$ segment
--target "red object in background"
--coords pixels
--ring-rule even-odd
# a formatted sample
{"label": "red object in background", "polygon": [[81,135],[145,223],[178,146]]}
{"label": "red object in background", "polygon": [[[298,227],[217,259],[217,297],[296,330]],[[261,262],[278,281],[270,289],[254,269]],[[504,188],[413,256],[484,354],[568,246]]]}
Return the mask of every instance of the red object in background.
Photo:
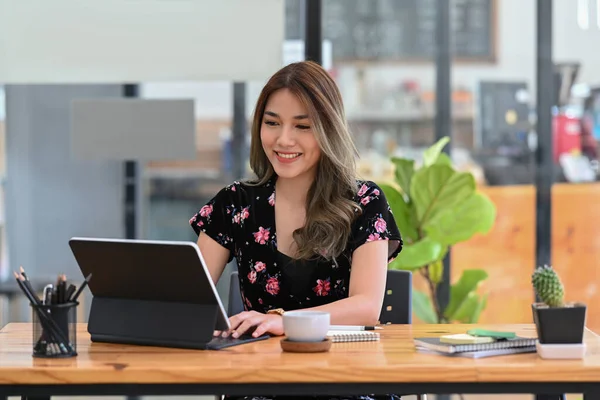
{"label": "red object in background", "polygon": [[581,153],[582,149],[581,128],[581,123],[580,119],[573,116],[569,116],[562,113],[553,116],[553,142],[554,162],[558,163],[560,155],[567,153]]}
{"label": "red object in background", "polygon": [[419,83],[415,80],[406,80],[402,82],[402,88],[403,88],[405,92],[412,93],[418,93],[419,91]]}
{"label": "red object in background", "polygon": [[593,120],[591,116],[586,113],[581,119],[581,130],[582,152],[585,155],[591,160],[598,160],[598,144],[593,134]]}

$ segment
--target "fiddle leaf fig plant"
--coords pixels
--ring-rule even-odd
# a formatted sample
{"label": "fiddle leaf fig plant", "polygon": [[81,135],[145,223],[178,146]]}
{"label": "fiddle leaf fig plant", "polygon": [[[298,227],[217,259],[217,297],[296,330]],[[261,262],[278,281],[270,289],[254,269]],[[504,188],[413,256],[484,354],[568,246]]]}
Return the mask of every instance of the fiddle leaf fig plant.
{"label": "fiddle leaf fig plant", "polygon": [[493,226],[496,218],[496,208],[492,201],[484,194],[477,191],[475,180],[472,174],[458,171],[453,167],[450,159],[442,150],[449,142],[449,137],[444,137],[424,151],[421,165],[417,168],[414,160],[394,157],[395,174],[393,183],[380,183],[404,240],[404,250],[388,266],[392,269],[408,270],[422,275],[426,280],[429,294],[413,289],[413,305],[416,316],[425,323],[446,323],[453,322],[476,323],[487,302],[487,294],[479,295],[476,290],[488,276],[484,270],[478,269],[465,270],[457,282],[450,286],[450,302],[443,310],[437,302],[437,291],[444,275],[443,260],[451,246],[470,239],[475,235],[488,233]]}

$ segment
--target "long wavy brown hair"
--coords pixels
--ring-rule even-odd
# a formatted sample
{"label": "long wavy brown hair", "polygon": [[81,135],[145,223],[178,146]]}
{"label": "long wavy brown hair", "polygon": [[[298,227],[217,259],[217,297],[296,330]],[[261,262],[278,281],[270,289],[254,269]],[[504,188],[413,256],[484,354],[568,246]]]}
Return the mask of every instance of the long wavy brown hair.
{"label": "long wavy brown hair", "polygon": [[327,71],[315,62],[306,61],[287,65],[271,77],[260,94],[255,108],[251,132],[250,165],[257,177],[256,184],[261,185],[270,180],[276,174],[263,149],[260,134],[264,111],[270,95],[276,91],[285,88],[292,92],[303,104],[307,109],[315,137],[321,151],[321,157],[318,163],[316,175],[307,195],[305,225],[292,233],[297,249],[296,259],[310,259],[320,255],[332,260],[343,252],[350,237],[352,221],[360,214],[360,206],[353,200],[357,190],[356,175],[356,159],[358,154],[347,125],[342,98],[337,86]]}

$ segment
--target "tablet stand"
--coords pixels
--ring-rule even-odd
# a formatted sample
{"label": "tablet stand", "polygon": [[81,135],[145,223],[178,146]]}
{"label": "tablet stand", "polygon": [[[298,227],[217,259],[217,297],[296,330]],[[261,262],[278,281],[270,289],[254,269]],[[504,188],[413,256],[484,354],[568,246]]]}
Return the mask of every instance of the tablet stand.
{"label": "tablet stand", "polygon": [[91,306],[88,325],[88,331],[93,342],[99,342],[197,349],[206,349],[208,343],[212,340],[218,313],[218,305],[213,305],[115,298],[93,297]]}

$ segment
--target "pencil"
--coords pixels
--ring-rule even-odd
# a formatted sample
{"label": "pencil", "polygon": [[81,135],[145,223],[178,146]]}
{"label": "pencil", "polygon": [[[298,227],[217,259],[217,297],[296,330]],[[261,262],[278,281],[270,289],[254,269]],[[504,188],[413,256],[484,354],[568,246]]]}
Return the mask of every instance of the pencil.
{"label": "pencil", "polygon": [[92,273],[90,273],[86,278],[73,297],[72,301],[75,302],[82,292],[87,285],[92,276]]}
{"label": "pencil", "polygon": [[[37,301],[39,303],[41,303],[41,301],[37,295],[37,294],[31,285],[30,281],[28,277],[25,272],[24,268],[20,265],[20,274],[23,278],[22,281],[26,286],[29,290],[30,292]],[[17,277],[17,275],[15,272],[15,276]]]}
{"label": "pencil", "polygon": [[21,265],[20,268],[20,272],[26,280],[29,280],[27,276],[23,267]]}

